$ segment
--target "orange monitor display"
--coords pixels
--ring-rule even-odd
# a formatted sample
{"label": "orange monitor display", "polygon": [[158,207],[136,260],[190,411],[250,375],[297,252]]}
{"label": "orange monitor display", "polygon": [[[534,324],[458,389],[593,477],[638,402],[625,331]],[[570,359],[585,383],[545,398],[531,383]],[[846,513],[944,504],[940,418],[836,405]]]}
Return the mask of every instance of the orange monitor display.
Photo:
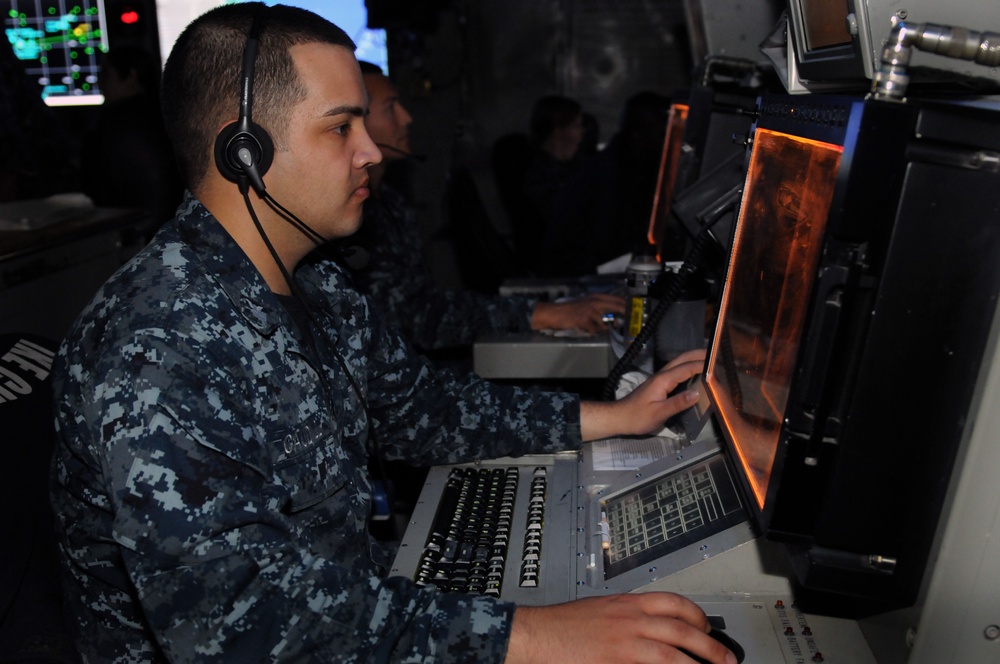
{"label": "orange monitor display", "polygon": [[661,158],[657,188],[654,197],[653,207],[647,237],[648,241],[659,250],[664,238],[669,217],[671,199],[673,192],[689,106],[685,104],[676,103],[671,106]]}
{"label": "orange monitor display", "polygon": [[739,459],[759,507],[763,509],[777,449],[793,371],[801,339],[842,151],[841,147],[761,128],[756,133],[736,233],[705,381],[716,404],[720,422]]}

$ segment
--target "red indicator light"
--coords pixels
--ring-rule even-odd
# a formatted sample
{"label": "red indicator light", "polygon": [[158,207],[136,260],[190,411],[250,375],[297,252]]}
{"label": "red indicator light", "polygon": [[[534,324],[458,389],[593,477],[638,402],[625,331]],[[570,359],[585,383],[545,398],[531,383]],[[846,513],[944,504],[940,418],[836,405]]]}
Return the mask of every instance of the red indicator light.
{"label": "red indicator light", "polygon": [[129,25],[136,24],[139,20],[139,15],[137,11],[131,10],[126,10],[122,12],[120,19],[122,23]]}

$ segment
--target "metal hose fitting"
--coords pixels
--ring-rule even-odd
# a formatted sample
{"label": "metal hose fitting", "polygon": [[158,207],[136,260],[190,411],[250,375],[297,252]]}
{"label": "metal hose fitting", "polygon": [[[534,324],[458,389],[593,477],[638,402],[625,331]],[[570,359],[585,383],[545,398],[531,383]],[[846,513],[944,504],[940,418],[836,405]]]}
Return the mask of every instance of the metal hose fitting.
{"label": "metal hose fitting", "polygon": [[882,53],[880,65],[873,77],[872,96],[877,99],[896,101],[904,101],[910,77],[907,71],[913,49],[924,51],[956,59],[966,60],[993,67],[1000,65],[1000,34],[992,32],[980,32],[958,27],[942,26],[928,23],[913,25],[894,19],[894,24]]}

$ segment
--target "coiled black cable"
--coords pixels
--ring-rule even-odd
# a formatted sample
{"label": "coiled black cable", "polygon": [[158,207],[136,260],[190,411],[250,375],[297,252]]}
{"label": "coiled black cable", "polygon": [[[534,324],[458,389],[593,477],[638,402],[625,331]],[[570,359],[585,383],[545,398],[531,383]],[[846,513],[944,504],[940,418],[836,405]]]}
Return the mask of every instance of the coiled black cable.
{"label": "coiled black cable", "polygon": [[[657,303],[642,326],[639,332],[611,370],[603,386],[601,396],[605,400],[613,400],[620,379],[632,366],[657,328],[659,322],[679,297],[691,275],[699,271],[701,264],[701,256],[711,237],[705,227],[698,235],[677,273],[665,273],[656,279],[650,289],[650,297],[657,298]],[[660,280],[669,275],[670,280],[664,289],[659,286]]]}
{"label": "coiled black cable", "polygon": [[701,227],[677,272],[672,273],[670,283],[661,289],[657,279],[651,286],[650,295],[659,301],[625,352],[612,368],[602,388],[601,399],[609,401],[614,399],[618,384],[624,374],[629,370],[652,336],[660,321],[670,308],[678,299],[690,277],[701,269],[702,257],[710,242],[717,241],[711,231],[713,226],[727,214],[737,208],[742,197],[742,186],[735,186],[718,198],[706,217],[702,219]]}

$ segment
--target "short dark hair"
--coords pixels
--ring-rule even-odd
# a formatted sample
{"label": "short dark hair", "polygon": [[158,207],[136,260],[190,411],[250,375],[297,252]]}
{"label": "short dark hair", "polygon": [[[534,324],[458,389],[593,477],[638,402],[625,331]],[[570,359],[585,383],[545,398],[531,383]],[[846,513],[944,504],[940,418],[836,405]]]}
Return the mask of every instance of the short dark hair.
{"label": "short dark hair", "polygon": [[367,74],[385,76],[385,73],[382,68],[375,64],[367,61],[359,60],[358,63],[363,75],[369,75]]}
{"label": "short dark hair", "polygon": [[582,114],[582,107],[576,100],[566,96],[553,94],[544,96],[537,100],[532,111],[529,128],[532,139],[539,144],[545,141],[557,128],[566,127]]}
{"label": "short dark hair", "polygon": [[227,121],[234,120],[238,113],[244,49],[251,26],[256,16],[260,33],[253,84],[253,121],[268,131],[277,146],[283,139],[283,117],[293,105],[303,99],[305,90],[299,81],[289,49],[297,44],[322,43],[344,47],[353,53],[356,45],[343,30],[318,15],[303,9],[281,5],[269,7],[258,1],[220,6],[205,13],[187,26],[175,43],[165,66],[162,79],[162,105],[165,124],[174,147],[182,177],[189,188],[194,189],[200,184],[212,166],[214,141],[219,130]]}
{"label": "short dark hair", "polygon": [[632,95],[626,100],[621,113],[619,127],[620,131],[629,131],[637,127],[641,127],[645,124],[661,124],[665,128],[669,118],[670,98],[655,92],[646,90],[638,92]]}

